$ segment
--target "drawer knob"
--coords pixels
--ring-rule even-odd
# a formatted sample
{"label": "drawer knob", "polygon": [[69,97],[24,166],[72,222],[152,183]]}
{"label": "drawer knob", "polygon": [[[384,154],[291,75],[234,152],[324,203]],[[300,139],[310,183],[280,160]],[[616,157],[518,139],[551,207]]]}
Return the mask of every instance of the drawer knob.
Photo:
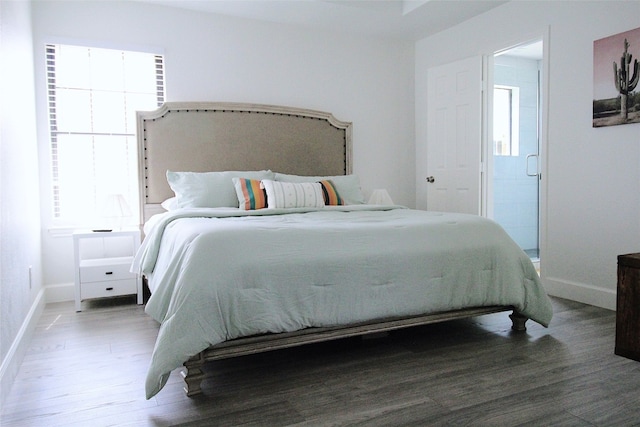
{"label": "drawer knob", "polygon": [[104,273],[107,275],[111,275],[114,273],[111,271],[109,271]]}
{"label": "drawer knob", "polygon": [[111,291],[115,288],[111,287],[108,287],[104,290],[109,291]]}

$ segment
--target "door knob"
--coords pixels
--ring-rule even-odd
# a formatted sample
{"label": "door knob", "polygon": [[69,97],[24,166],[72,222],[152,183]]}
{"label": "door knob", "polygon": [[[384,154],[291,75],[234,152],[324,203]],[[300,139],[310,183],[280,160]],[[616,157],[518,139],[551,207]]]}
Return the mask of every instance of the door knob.
{"label": "door knob", "polygon": [[435,182],[435,178],[432,176],[430,176],[426,178],[426,181],[429,183],[433,183]]}

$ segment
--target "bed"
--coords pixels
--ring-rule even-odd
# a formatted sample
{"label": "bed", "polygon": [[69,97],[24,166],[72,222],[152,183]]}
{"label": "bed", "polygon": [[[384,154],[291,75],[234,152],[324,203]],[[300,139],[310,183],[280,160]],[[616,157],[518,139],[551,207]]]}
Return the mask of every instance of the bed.
{"label": "bed", "polygon": [[146,236],[131,269],[143,275],[152,293],[144,310],[161,324],[146,380],[146,398],[151,398],[163,388],[172,370],[182,365],[187,396],[200,394],[205,362],[346,337],[384,332],[406,327],[511,310],[512,329],[524,331],[527,318],[547,326],[552,318],[552,308],[531,261],[495,222],[478,216],[414,210],[399,206],[366,204],[358,177],[352,173],[352,123],[337,120],[332,114],[313,110],[253,104],[211,103],[167,103],[154,112],[138,112],[141,223]]}

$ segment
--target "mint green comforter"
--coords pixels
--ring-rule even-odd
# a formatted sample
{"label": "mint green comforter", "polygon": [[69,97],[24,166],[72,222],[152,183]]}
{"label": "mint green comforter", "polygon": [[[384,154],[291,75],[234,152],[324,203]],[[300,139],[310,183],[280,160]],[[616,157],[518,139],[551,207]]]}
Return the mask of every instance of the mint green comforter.
{"label": "mint green comforter", "polygon": [[151,399],[164,386],[171,371],[192,356],[212,345],[238,337],[263,333],[293,331],[309,327],[335,326],[387,317],[413,315],[474,306],[511,305],[532,320],[547,326],[552,316],[551,306],[530,259],[495,222],[478,216],[430,212],[396,207],[359,205],[316,209],[242,211],[235,209],[185,209],[164,214],[146,237],[131,269],[146,276],[152,293],[145,310],[161,324],[146,381],[146,396]]}

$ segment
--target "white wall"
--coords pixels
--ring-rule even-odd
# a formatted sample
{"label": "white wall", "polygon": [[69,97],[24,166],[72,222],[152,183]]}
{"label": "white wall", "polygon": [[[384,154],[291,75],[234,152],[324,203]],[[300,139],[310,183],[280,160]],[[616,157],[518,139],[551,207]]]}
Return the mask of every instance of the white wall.
{"label": "white wall", "polygon": [[30,13],[30,4],[26,2],[12,2],[2,1],[0,5],[0,123],[0,277],[0,402],[4,399],[17,372],[19,364],[26,349],[21,343],[27,342],[33,325],[30,319],[37,318],[42,308],[41,285],[39,198],[33,76],[33,64]]}
{"label": "white wall", "polygon": [[160,48],[165,54],[167,101],[217,101],[250,102],[295,106],[332,112],[338,119],[354,122],[354,172],[360,176],[365,196],[374,188],[387,188],[396,203],[413,206],[415,198],[414,171],[414,115],[413,44],[365,39],[331,33],[317,32],[286,26],[205,14],[155,5],[123,2],[33,2],[33,19],[36,72],[36,86],[41,170],[46,172],[41,180],[42,196],[44,279],[46,285],[70,284],[73,280],[71,240],[68,234],[51,233],[48,157],[44,70],[44,43],[54,41],[72,42],[77,40],[121,48],[144,46]]}
{"label": "white wall", "polygon": [[[596,129],[591,126],[593,40],[637,27],[640,2],[574,2],[511,2],[415,44],[415,54],[412,44],[367,39],[162,7],[157,5],[122,2],[37,2],[32,3],[40,161],[43,234],[43,278],[45,285],[71,284],[73,276],[70,236],[51,233],[48,154],[44,92],[44,43],[82,41],[120,48],[147,46],[161,49],[165,53],[168,101],[207,100],[270,103],[332,111],[338,119],[354,121],[354,170],[360,176],[366,193],[381,186],[388,189],[395,202],[415,207],[416,177],[420,179],[423,156],[426,71],[429,67],[474,55],[484,54],[549,33],[550,60],[548,146],[546,165],[546,227],[543,237],[543,274],[547,287],[552,293],[611,308],[614,304],[616,254],[638,251],[640,236],[640,190],[640,132],[638,124]],[[414,152],[414,117],[416,146]]]}
{"label": "white wall", "polygon": [[[635,124],[593,129],[591,120],[593,91],[593,41],[605,37],[636,28],[640,25],[640,1],[596,2],[556,1],[552,2],[518,1],[508,3],[457,26],[416,43],[416,179],[419,184],[424,172],[425,129],[423,124],[426,110],[426,74],[429,67],[476,55],[482,55],[548,34],[549,64],[548,89],[548,142],[543,180],[547,196],[543,213],[546,226],[542,231],[542,276],[548,291],[552,294],[615,310],[615,296],[617,255],[640,251],[640,124]],[[418,183],[418,194],[422,191]]]}

